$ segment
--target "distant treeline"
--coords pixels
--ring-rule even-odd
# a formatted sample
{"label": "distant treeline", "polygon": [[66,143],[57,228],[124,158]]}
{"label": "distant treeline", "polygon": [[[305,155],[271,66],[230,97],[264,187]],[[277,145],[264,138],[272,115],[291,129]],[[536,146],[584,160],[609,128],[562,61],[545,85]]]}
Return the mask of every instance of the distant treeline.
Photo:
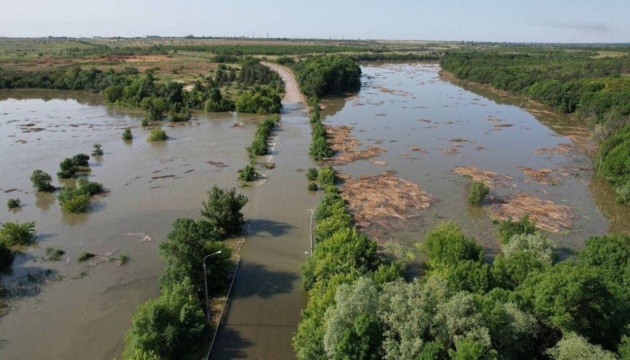
{"label": "distant treeline", "polygon": [[445,54],[441,61],[442,68],[452,73],[458,78],[491,85],[499,89],[517,92],[551,106],[564,113],[572,113],[592,121],[594,134],[606,146],[601,146],[598,158],[598,172],[606,178],[616,189],[619,202],[630,203],[630,139],[629,135],[630,112],[630,55],[626,53],[615,57],[596,57],[597,53],[590,51],[549,51],[531,50],[527,53],[502,53],[489,51],[461,52],[452,52]]}
{"label": "distant treeline", "polygon": [[301,45],[267,44],[229,45],[210,45],[192,44],[190,45],[155,45],[143,47],[138,46],[122,47],[111,47],[104,45],[97,45],[92,48],[82,49],[77,48],[66,50],[66,54],[76,56],[99,55],[143,55],[166,54],[176,51],[197,52],[201,52],[219,55],[243,56],[248,55],[266,55],[270,56],[287,55],[300,55],[330,53],[382,52],[387,51],[381,47],[377,47],[361,45],[352,46],[342,45]]}
{"label": "distant treeline", "polygon": [[[234,70],[223,66],[218,68],[214,77],[208,77],[205,84],[196,81],[191,91],[183,91],[184,84],[176,82],[160,83],[153,71],[147,71],[141,75],[136,68],[129,67],[121,71],[110,70],[86,69],[76,66],[52,70],[29,72],[16,72],[0,71],[0,88],[14,89],[19,88],[37,88],[67,90],[84,90],[103,93],[108,102],[133,107],[141,107],[146,110],[150,120],[160,120],[167,112],[172,121],[186,120],[190,118],[190,109],[203,109],[214,112],[231,111],[237,109],[241,112],[246,112],[264,114],[279,113],[282,104],[279,94],[283,89],[283,84],[278,75],[259,63],[254,58],[244,59],[239,76]],[[231,100],[223,96],[217,86],[234,81],[240,82],[243,89],[247,89],[236,102],[243,104],[239,107]]]}

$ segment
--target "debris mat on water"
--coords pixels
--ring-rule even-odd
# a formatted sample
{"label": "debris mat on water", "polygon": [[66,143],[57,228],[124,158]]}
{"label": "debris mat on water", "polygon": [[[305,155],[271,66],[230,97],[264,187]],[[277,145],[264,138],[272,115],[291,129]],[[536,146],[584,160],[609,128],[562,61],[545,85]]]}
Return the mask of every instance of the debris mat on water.
{"label": "debris mat on water", "polygon": [[[543,185],[554,185],[558,183],[559,179],[550,176],[553,170],[548,168],[542,168],[537,170],[532,168],[526,167],[519,167],[518,169],[522,171],[526,175],[532,178],[535,183]],[[530,180],[524,180],[527,182]]]}
{"label": "debris mat on water", "polygon": [[496,184],[506,187],[508,186],[506,182],[508,180],[512,180],[513,178],[509,176],[503,176],[491,171],[487,170],[482,170],[475,167],[468,167],[458,166],[451,171],[456,174],[466,176],[470,178],[475,181],[481,181],[490,188],[493,189]]}
{"label": "debris mat on water", "polygon": [[380,155],[386,150],[380,147],[372,146],[362,150],[357,149],[361,144],[351,133],[353,128],[349,126],[335,126],[325,125],[327,135],[327,141],[331,149],[335,152],[335,156],[324,161],[326,164],[338,166],[344,165],[359,160],[369,159]]}
{"label": "debris mat on water", "polygon": [[552,232],[558,232],[562,230],[571,229],[573,224],[571,220],[574,216],[570,208],[566,206],[557,204],[550,200],[542,199],[533,195],[524,193],[520,193],[503,198],[500,202],[492,204],[488,207],[488,211],[491,217],[498,220],[506,220],[510,218],[515,221],[517,221],[527,214],[531,220],[534,220],[537,228]]}
{"label": "debris mat on water", "polygon": [[407,221],[419,215],[412,210],[420,210],[429,208],[434,201],[433,197],[424,191],[417,185],[407,180],[396,177],[392,172],[385,172],[381,175],[369,176],[364,176],[353,178],[346,174],[338,174],[338,178],[343,182],[340,188],[340,194],[347,202],[356,223],[358,227],[365,229],[374,225],[389,231],[394,231],[404,229]]}

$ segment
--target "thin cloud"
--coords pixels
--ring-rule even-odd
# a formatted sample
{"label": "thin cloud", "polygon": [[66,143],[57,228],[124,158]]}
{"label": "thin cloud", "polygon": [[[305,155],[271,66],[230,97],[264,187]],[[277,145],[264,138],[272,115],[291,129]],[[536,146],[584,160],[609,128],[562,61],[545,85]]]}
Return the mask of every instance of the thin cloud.
{"label": "thin cloud", "polygon": [[589,22],[567,22],[548,20],[538,23],[537,25],[545,28],[562,29],[568,30],[581,31],[589,33],[598,33],[603,34],[612,32],[610,28],[607,24],[599,22],[587,23]]}

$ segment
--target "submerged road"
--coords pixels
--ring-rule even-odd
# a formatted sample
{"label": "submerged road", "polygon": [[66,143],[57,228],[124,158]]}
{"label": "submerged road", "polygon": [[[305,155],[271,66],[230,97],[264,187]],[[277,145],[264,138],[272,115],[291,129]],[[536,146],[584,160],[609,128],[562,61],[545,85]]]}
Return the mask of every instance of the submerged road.
{"label": "submerged road", "polygon": [[279,72],[285,82],[286,93],[283,101],[284,109],[281,121],[274,133],[275,146],[272,155],[276,168],[267,172],[267,180],[260,186],[246,191],[250,201],[246,208],[246,215],[250,221],[247,239],[241,251],[241,263],[230,300],[211,355],[211,359],[294,359],[295,355],[291,344],[291,340],[300,319],[300,311],[305,305],[305,295],[300,286],[300,266],[304,263],[310,249],[310,210],[316,206],[318,199],[312,192],[307,191],[307,182],[304,171],[296,171],[314,166],[308,155],[308,145],[310,141],[310,129],[299,88],[291,72],[287,68],[277,66],[269,66]]}

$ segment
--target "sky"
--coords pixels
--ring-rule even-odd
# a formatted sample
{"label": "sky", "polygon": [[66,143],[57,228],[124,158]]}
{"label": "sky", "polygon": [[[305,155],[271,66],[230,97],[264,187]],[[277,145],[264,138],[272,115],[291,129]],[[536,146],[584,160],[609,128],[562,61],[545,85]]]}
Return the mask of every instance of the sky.
{"label": "sky", "polygon": [[243,0],[174,0],[0,0],[0,37],[25,37],[58,36],[78,37],[109,36],[133,37],[150,35],[169,36],[263,37],[342,39],[379,39],[514,42],[630,43],[630,0],[439,0],[435,1],[411,0],[328,0],[310,1],[268,0],[249,1]]}

